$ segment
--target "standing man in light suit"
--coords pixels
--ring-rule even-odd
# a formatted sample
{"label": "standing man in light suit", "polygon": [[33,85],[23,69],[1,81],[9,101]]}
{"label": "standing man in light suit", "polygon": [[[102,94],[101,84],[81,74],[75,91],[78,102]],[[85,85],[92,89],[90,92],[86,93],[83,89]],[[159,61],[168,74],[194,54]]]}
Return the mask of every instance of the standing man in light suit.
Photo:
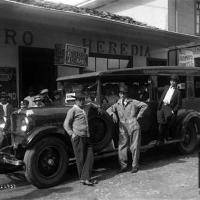
{"label": "standing man in light suit", "polygon": [[181,92],[178,90],[177,85],[179,78],[178,76],[174,74],[170,78],[170,86],[165,86],[164,90],[161,96],[158,106],[157,116],[158,126],[159,124],[158,129],[159,132],[158,137],[158,144],[162,144],[163,143],[166,136],[165,137],[165,132],[167,128],[167,125],[170,120],[172,117],[172,116],[176,115],[178,110],[181,106],[182,105],[182,101]]}
{"label": "standing man in light suit", "polygon": [[139,101],[135,99],[128,98],[128,88],[126,85],[122,85],[119,89],[119,96],[120,98],[117,103],[116,103],[110,107],[107,111],[113,118],[115,120],[119,119],[118,120],[119,124],[119,137],[118,152],[120,167],[119,174],[128,170],[128,150],[130,149],[132,156],[132,168],[131,173],[136,173],[139,169],[138,161],[139,159],[140,152],[141,134],[141,130],[140,126],[138,122],[139,121],[141,120],[144,112],[147,108],[148,107],[146,103]]}

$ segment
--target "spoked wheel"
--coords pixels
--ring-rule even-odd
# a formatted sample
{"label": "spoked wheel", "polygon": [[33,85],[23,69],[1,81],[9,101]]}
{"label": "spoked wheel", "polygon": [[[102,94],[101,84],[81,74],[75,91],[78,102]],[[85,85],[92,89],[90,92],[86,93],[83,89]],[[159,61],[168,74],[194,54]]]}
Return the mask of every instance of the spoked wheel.
{"label": "spoked wheel", "polygon": [[53,186],[59,183],[63,177],[67,169],[68,163],[68,155],[65,143],[59,139],[54,137],[50,137],[48,138],[44,138],[37,143],[36,144],[32,149],[26,151],[25,155],[24,160],[26,166],[25,173],[27,180],[37,187],[40,188],[45,188]]}
{"label": "spoked wheel", "polygon": [[180,152],[180,153],[184,154],[188,154],[193,152],[195,149],[198,141],[197,140],[198,129],[197,125],[194,120],[190,120],[187,124],[184,131],[183,129],[182,131],[184,140],[182,142],[178,143],[178,148]]}

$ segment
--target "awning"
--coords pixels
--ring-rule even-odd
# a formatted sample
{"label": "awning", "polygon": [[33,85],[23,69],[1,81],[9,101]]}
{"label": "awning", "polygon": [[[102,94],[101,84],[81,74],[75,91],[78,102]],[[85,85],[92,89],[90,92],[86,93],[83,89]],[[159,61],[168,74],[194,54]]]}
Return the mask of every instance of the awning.
{"label": "awning", "polygon": [[41,3],[37,4],[38,1],[32,0],[33,4],[29,3],[32,1],[26,1],[30,4],[22,3],[25,2],[24,0],[20,3],[15,1],[1,0],[0,3],[0,18],[2,19],[19,20],[30,23],[34,23],[38,25],[43,25],[53,27],[58,27],[61,31],[63,30],[78,34],[85,33],[89,33],[92,35],[101,36],[102,34],[109,37],[118,38],[124,38],[133,40],[140,43],[145,43],[151,45],[156,45],[164,48],[169,47],[173,47],[190,43],[199,43],[199,37],[197,36],[167,31],[148,26],[141,23],[127,23],[126,21],[114,20],[111,14],[110,19],[99,16],[91,15],[88,13],[81,13],[78,9],[76,13],[72,8],[70,11],[61,9],[63,7],[59,4],[55,4],[55,6],[43,3],[41,6]]}

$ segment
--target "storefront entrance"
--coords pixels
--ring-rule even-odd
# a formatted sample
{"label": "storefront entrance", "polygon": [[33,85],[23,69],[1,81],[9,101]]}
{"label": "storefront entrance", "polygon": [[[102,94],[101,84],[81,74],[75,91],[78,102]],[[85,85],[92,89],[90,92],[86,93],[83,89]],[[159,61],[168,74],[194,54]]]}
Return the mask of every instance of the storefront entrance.
{"label": "storefront entrance", "polygon": [[19,96],[20,100],[29,94],[28,93],[29,88],[33,88],[33,89],[36,95],[40,90],[44,88],[48,88],[51,94],[56,88],[56,78],[57,72],[56,67],[54,64],[54,51],[53,49],[41,48],[19,47]]}

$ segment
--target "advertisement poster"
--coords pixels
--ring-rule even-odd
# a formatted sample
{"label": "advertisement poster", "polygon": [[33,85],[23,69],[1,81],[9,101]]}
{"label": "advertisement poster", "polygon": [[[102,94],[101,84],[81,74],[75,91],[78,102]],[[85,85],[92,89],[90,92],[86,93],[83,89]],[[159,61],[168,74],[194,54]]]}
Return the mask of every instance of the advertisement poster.
{"label": "advertisement poster", "polygon": [[56,44],[55,47],[55,65],[66,65],[66,66],[82,68],[87,67],[88,65],[89,50],[87,47],[77,46],[69,44],[64,44],[66,45],[60,44]]}
{"label": "advertisement poster", "polygon": [[16,72],[16,68],[12,67],[1,67],[0,65],[0,93],[2,92],[6,92],[8,95],[11,103],[15,108],[17,105],[17,95]]}
{"label": "advertisement poster", "polygon": [[179,66],[194,67],[195,65],[194,59],[194,55],[193,51],[189,50],[182,49],[184,50],[180,50],[179,53]]}

